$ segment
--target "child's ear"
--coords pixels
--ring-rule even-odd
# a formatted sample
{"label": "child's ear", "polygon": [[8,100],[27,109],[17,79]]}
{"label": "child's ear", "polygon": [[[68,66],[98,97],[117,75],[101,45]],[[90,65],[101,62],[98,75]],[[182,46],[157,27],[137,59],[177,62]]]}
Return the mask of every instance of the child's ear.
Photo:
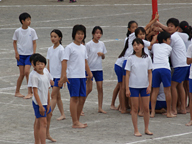
{"label": "child's ear", "polygon": [[24,23],[24,20],[21,20],[22,24]]}

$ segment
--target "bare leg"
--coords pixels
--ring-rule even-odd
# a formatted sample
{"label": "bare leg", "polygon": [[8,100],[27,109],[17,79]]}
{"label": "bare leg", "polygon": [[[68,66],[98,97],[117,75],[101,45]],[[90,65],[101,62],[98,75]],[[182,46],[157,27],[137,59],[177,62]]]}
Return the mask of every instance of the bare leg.
{"label": "bare leg", "polygon": [[178,89],[179,94],[181,101],[181,109],[177,112],[181,114],[186,114],[186,110],[185,101],[185,91],[183,86],[183,82],[181,83],[179,83],[177,87]]}
{"label": "bare leg", "polygon": [[149,117],[150,119],[149,112],[149,98],[151,97],[147,96],[146,97],[142,97],[141,99],[143,104],[144,116],[145,131],[145,134],[149,135],[153,135],[154,134],[150,132],[148,128],[149,122]]}
{"label": "bare leg", "polygon": [[77,108],[77,117],[78,121],[79,121],[82,110],[86,99],[86,97],[79,97],[79,102]]}
{"label": "bare leg", "polygon": [[189,80],[185,80],[183,86],[184,84],[185,96],[185,104],[187,111],[188,109],[188,105],[187,101],[189,97]]}
{"label": "bare leg", "polygon": [[126,104],[125,99],[125,87],[126,83],[125,85],[125,79],[126,79],[124,75],[122,81],[122,85],[120,89],[121,94],[120,92],[121,102],[121,113],[124,114],[129,112],[126,110],[126,106],[125,102]]}
{"label": "bare leg", "polygon": [[134,127],[134,135],[138,137],[141,136],[142,136],[140,132],[138,130],[137,121],[138,107],[138,97],[131,97],[132,107],[132,116],[131,114],[132,118],[132,122]]}
{"label": "bare leg", "polygon": [[57,98],[57,105],[61,114],[62,115],[58,118],[56,119],[59,120],[64,120],[66,118],[64,112],[63,103],[61,99],[61,94],[59,90]]}
{"label": "bare leg", "polygon": [[47,121],[46,117],[41,117],[40,119],[39,117],[40,124],[40,128],[39,135],[41,143],[42,144],[46,144],[46,133]]}
{"label": "bare leg", "polygon": [[177,92],[177,85],[180,83],[173,81],[171,81],[171,87],[172,101],[172,114],[177,115],[177,108],[176,110],[177,104],[178,95]]}
{"label": "bare leg", "polygon": [[113,95],[111,103],[110,109],[114,110],[118,110],[117,109],[115,106],[115,101],[117,96],[120,89],[120,86],[118,82],[113,92]]}
{"label": "bare leg", "polygon": [[35,118],[34,127],[34,132],[35,144],[40,144],[39,129],[40,131],[40,123],[37,118]]}
{"label": "bare leg", "polygon": [[[24,74],[26,78],[27,82],[28,85],[29,74],[30,72],[30,67],[32,66],[28,65],[25,65],[24,70]],[[32,97],[32,87],[31,89],[29,88],[28,87],[28,92],[27,96],[24,97],[24,99],[28,99]]]}
{"label": "bare leg", "polygon": [[185,125],[188,126],[192,126],[192,93],[189,93],[190,101],[190,106],[189,104],[190,108],[190,121]]}
{"label": "bare leg", "polygon": [[106,114],[106,112],[102,109],[103,99],[103,81],[100,81],[96,82],[97,86],[98,96],[98,111],[99,113],[103,113]]}
{"label": "bare leg", "polygon": [[18,79],[17,82],[15,94],[16,97],[23,97],[25,96],[20,93],[20,89],[24,76],[24,66],[19,66],[19,68],[20,74]]}
{"label": "bare leg", "polygon": [[141,97],[139,93],[139,114],[137,114],[141,117],[145,116],[144,115],[143,108],[143,102],[142,104],[141,100],[142,102]]}
{"label": "bare leg", "polygon": [[156,102],[159,91],[159,87],[157,88],[153,88],[153,90],[151,96],[151,113],[150,117],[152,118],[155,117],[155,110]]}
{"label": "bare leg", "polygon": [[48,115],[47,113],[47,124],[46,135],[46,139],[47,139],[53,142],[56,142],[56,140],[51,137],[49,131],[50,125],[52,114],[52,113],[51,111]]}
{"label": "bare leg", "polygon": [[57,103],[57,98],[59,95],[60,88],[58,87],[54,87],[52,88],[51,99],[51,108],[53,113],[55,107]]}
{"label": "bare leg", "polygon": [[32,87],[28,87],[28,92],[27,96],[24,97],[24,99],[28,99],[32,98],[33,94],[32,93]]}

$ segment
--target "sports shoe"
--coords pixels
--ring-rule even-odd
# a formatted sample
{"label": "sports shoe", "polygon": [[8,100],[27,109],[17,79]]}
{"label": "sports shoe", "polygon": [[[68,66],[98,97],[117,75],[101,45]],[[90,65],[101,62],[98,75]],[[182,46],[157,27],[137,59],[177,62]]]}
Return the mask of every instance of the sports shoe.
{"label": "sports shoe", "polygon": [[76,0],[71,0],[68,2],[72,3],[76,2]]}

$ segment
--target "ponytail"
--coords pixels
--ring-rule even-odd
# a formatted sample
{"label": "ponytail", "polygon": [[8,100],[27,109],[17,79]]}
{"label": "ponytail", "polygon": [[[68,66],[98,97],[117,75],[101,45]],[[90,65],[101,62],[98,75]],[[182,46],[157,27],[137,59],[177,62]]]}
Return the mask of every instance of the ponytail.
{"label": "ponytail", "polygon": [[118,58],[120,58],[124,56],[126,51],[128,48],[129,39],[128,37],[125,43],[124,49],[123,50],[119,56]]}
{"label": "ponytail", "polygon": [[188,34],[189,38],[188,40],[191,40],[192,36],[192,30],[191,26],[189,26],[188,22],[184,21],[182,21],[179,25],[180,29],[181,28],[183,32],[184,33]]}

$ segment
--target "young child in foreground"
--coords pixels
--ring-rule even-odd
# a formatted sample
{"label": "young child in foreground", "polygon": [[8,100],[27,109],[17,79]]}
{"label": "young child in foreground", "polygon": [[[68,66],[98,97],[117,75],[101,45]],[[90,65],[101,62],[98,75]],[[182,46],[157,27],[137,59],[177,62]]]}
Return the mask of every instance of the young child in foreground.
{"label": "young child in foreground", "polygon": [[[131,102],[132,106],[131,107],[132,111],[131,116],[132,114],[132,120],[134,128],[134,135],[138,137],[143,135],[139,132],[138,128],[137,123],[137,118],[139,102],[139,94],[141,97],[144,113],[145,133],[145,134],[150,135],[154,135],[148,130],[149,120],[149,98],[151,90],[152,78],[152,62],[150,57],[145,53],[144,48],[144,42],[139,38],[135,38],[132,43],[134,51],[132,56],[128,57],[127,62],[125,67],[126,71],[126,95],[127,97],[131,97]],[[142,69],[142,74],[141,72]]]}
{"label": "young child in foreground", "polygon": [[[23,26],[15,30],[13,37],[13,45],[15,52],[15,57],[17,60],[17,65],[19,68],[20,74],[18,79],[17,82],[15,94],[16,97],[23,97],[25,96],[20,93],[20,89],[24,76],[26,77],[27,82],[28,84],[28,79],[30,71],[31,64],[29,60],[31,55],[36,52],[36,41],[38,38],[36,33],[34,29],[29,27],[31,23],[31,16],[27,13],[22,13],[21,15],[20,13],[19,19],[22,25]],[[31,92],[29,88],[28,90],[28,95],[24,98],[31,98],[32,96],[32,90]]]}
{"label": "young child in foreground", "polygon": [[64,60],[63,73],[61,74],[61,78],[59,82],[60,87],[63,83],[67,82],[68,88],[70,95],[70,109],[72,120],[73,123],[72,128],[83,128],[87,127],[87,124],[84,124],[79,121],[80,120],[80,116],[86,99],[86,78],[85,71],[87,72],[88,76],[88,78],[92,78],[92,74],[88,66],[86,48],[83,44],[82,46],[82,42],[86,37],[86,28],[82,25],[76,25],[73,27],[72,34],[73,42],[66,46],[64,54]]}
{"label": "young child in foreground", "polygon": [[49,139],[53,141],[57,141],[53,139],[52,139],[47,131],[47,127],[49,127],[50,123],[51,115],[50,96],[49,92],[50,82],[50,77],[49,73],[44,72],[44,69],[46,64],[46,60],[43,56],[39,55],[37,55],[33,60],[34,68],[35,72],[34,70],[33,73],[31,77],[31,85],[33,89],[32,105],[33,105],[35,116],[34,131],[35,143],[39,143],[44,144],[46,143],[46,137],[47,133],[49,136],[48,140]]}

